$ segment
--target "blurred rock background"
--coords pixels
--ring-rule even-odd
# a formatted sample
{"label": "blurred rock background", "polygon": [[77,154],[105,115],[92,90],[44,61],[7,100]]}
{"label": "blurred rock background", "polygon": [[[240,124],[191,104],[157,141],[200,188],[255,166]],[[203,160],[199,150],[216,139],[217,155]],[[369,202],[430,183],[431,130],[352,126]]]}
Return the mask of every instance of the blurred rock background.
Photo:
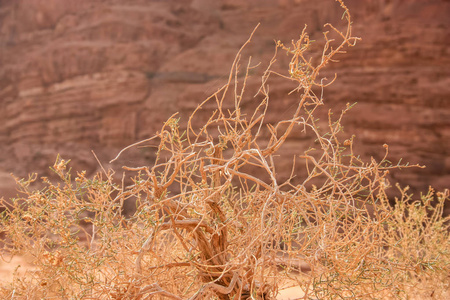
{"label": "blurred rock background", "polygon": [[[288,43],[298,37],[305,23],[312,39],[321,40],[324,23],[330,22],[343,29],[342,11],[334,0],[217,0],[131,0],[127,1],[107,0],[0,0],[0,195],[8,197],[16,195],[16,188],[8,173],[23,177],[32,171],[47,177],[58,153],[71,161],[75,170],[86,170],[89,176],[101,169],[90,150],[95,152],[105,168],[113,166],[121,177],[120,165],[138,166],[151,164],[153,154],[151,148],[136,148],[129,151],[111,166],[108,162],[125,146],[151,136],[169,116],[178,110],[183,120],[203,100],[225,83],[235,54],[257,24],[262,23],[245,53],[251,54],[253,63],[263,62],[255,72],[262,72],[273,54],[276,39]],[[344,118],[345,132],[356,134],[357,151],[365,158],[384,156],[383,143],[389,144],[390,160],[396,163],[399,159],[428,167],[392,172],[392,181],[411,186],[413,191],[426,191],[429,185],[441,190],[450,186],[450,0],[346,0],[354,21],[353,34],[363,39],[346,54],[339,57],[340,63],[331,65],[326,74],[329,79],[338,74],[336,82],[325,91],[325,111],[330,108],[338,114],[348,102],[359,102]],[[275,79],[271,86],[271,111],[268,121],[288,116],[296,98],[286,96],[293,86]],[[286,145],[286,176],[290,173],[291,154],[300,153],[307,148],[308,139],[295,135]],[[278,70],[286,71],[288,62],[286,55],[280,55]],[[254,92],[261,79],[256,76],[249,80],[248,89]],[[253,102],[253,92],[249,92],[243,104]]]}

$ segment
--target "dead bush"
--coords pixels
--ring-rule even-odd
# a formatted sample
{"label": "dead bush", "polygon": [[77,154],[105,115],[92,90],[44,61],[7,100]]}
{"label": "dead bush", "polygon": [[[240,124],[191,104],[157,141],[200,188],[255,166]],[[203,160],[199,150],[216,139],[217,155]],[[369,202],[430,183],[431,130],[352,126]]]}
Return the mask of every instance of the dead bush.
{"label": "dead bush", "polygon": [[[199,105],[189,118],[185,129],[181,127],[179,118],[172,116],[154,137],[130,146],[144,145],[154,147],[157,158],[151,166],[125,167],[132,175],[133,184],[127,186],[113,181],[111,170],[89,179],[82,172],[73,179],[64,159],[58,158],[53,168],[60,178],[58,182],[43,179],[47,186],[40,191],[27,188],[36,177],[18,181],[25,195],[7,204],[2,216],[1,230],[5,233],[3,254],[13,255],[26,252],[32,255],[36,268],[0,289],[4,299],[210,299],[274,299],[281,287],[296,286],[303,291],[303,299],[366,299],[407,298],[414,296],[437,298],[448,296],[449,252],[449,218],[442,215],[443,203],[448,200],[448,191],[437,193],[431,190],[417,200],[404,189],[394,208],[390,206],[386,194],[389,184],[386,178],[388,171],[401,166],[389,163],[386,157],[381,161],[363,161],[352,151],[353,137],[342,141],[341,119],[351,104],[336,118],[330,113],[327,128],[319,128],[314,111],[324,103],[319,92],[333,82],[320,77],[319,73],[336,55],[355,45],[358,38],[352,36],[350,13],[340,0],[348,27],[342,32],[329,24],[325,25],[340,41],[332,40],[324,33],[323,51],[320,59],[311,59],[308,52],[311,42],[305,28],[297,41],[288,46],[278,41],[276,49],[291,56],[288,73],[282,74],[272,71],[277,53],[263,74],[255,108],[252,112],[243,112],[241,105],[251,64],[250,58],[245,67],[240,66],[242,49],[237,53],[227,84]],[[302,161],[308,175],[294,183],[295,169],[287,180],[280,181],[277,175],[276,155],[294,128],[315,136],[315,147],[297,153],[296,162]],[[290,117],[265,126],[265,119],[270,98],[269,81],[274,75],[296,84],[290,95],[299,100]],[[206,105],[215,105],[215,111],[201,127],[195,127],[198,111]],[[120,208],[131,199],[136,199],[136,214],[124,217]]]}

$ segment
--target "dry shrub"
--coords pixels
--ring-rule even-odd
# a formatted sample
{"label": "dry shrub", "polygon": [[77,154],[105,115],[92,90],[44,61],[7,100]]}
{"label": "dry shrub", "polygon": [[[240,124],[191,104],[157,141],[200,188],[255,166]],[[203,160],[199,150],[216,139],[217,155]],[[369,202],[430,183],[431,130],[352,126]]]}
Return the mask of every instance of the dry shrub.
{"label": "dry shrub", "polygon": [[[126,169],[133,172],[133,184],[127,186],[112,181],[112,170],[87,179],[81,172],[73,181],[66,161],[58,158],[53,168],[61,180],[55,184],[44,178],[46,188],[34,192],[27,187],[35,178],[18,181],[26,196],[5,204],[1,227],[5,235],[3,253],[16,254],[26,252],[32,255],[37,269],[22,276],[16,276],[11,284],[0,288],[3,299],[67,299],[274,299],[281,287],[298,286],[304,293],[303,299],[374,299],[420,297],[438,298],[448,296],[449,252],[449,218],[443,216],[444,201],[448,201],[448,193],[429,193],[414,201],[405,188],[393,208],[385,195],[389,185],[386,176],[390,169],[399,168],[386,160],[364,162],[352,152],[353,138],[340,141],[341,119],[350,106],[334,121],[330,112],[327,130],[319,129],[314,112],[324,101],[317,93],[333,82],[320,78],[319,73],[335,56],[359,40],[352,36],[350,14],[341,1],[348,27],[342,32],[331,25],[326,25],[341,42],[333,41],[325,32],[322,56],[314,61],[307,54],[311,42],[305,29],[289,48],[278,41],[277,49],[285,50],[292,58],[287,76],[271,71],[276,55],[263,75],[256,108],[251,113],[243,113],[241,107],[250,65],[250,59],[243,78],[239,76],[241,48],[233,64],[228,83],[207,99],[191,114],[185,131],[181,129],[179,118],[171,117],[154,137],[131,146],[144,143],[155,147],[156,159],[153,165]],[[289,179],[281,181],[277,178],[276,155],[295,127],[315,136],[315,146],[297,156],[307,170],[307,176],[294,184],[294,169]],[[297,84],[292,94],[299,99],[291,118],[264,126],[269,100],[268,81],[273,75]],[[194,127],[198,111],[207,105],[215,105],[216,109],[202,127]],[[124,202],[136,200],[136,214],[126,217],[121,210]],[[261,138],[268,133],[270,139]]]}

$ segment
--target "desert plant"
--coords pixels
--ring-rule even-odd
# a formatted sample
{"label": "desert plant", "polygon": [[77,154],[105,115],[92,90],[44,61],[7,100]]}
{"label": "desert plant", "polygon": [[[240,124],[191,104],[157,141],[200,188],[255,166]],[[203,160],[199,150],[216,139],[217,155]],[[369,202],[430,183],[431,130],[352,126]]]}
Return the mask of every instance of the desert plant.
{"label": "desert plant", "polygon": [[[244,112],[241,105],[251,64],[240,67],[242,50],[250,41],[246,42],[233,63],[228,81],[224,86],[198,106],[184,127],[176,115],[169,118],[154,137],[129,146],[145,145],[154,147],[156,158],[151,166],[123,168],[134,173],[131,186],[114,182],[112,171],[105,171],[90,179],[80,172],[73,180],[65,160],[58,157],[53,168],[61,180],[55,183],[44,177],[45,189],[34,191],[28,186],[36,177],[18,181],[26,196],[4,203],[1,228],[5,235],[3,253],[16,254],[27,252],[32,255],[37,269],[16,277],[12,283],[1,288],[4,299],[36,298],[111,299],[274,299],[281,287],[298,286],[303,292],[303,299],[384,299],[388,297],[406,298],[413,293],[431,296],[448,292],[449,254],[448,217],[443,216],[443,205],[448,199],[448,192],[434,194],[432,190],[415,202],[404,188],[394,207],[390,205],[386,193],[389,183],[386,177],[389,171],[400,166],[387,161],[388,146],[384,160],[365,162],[352,152],[353,137],[341,141],[341,120],[351,104],[335,119],[329,113],[328,128],[320,130],[314,113],[324,100],[316,93],[333,82],[319,77],[319,72],[347,47],[354,46],[358,38],[352,36],[350,13],[340,0],[347,26],[343,32],[327,23],[331,33],[340,38],[339,44],[324,33],[323,52],[319,58],[307,55],[311,42],[305,28],[296,42],[289,47],[278,41],[276,49],[291,56],[288,74],[273,72],[276,54],[263,74],[254,111]],[[308,175],[294,183],[295,169],[287,180],[279,181],[276,156],[295,127],[315,136],[315,145],[295,158],[303,161]],[[273,75],[297,84],[292,93],[299,101],[291,117],[265,126],[270,95],[268,82]],[[199,110],[208,105],[216,105],[209,119],[200,127],[195,126]],[[126,217],[122,212],[123,202],[136,201],[136,213]],[[244,69],[245,77],[237,76]]]}

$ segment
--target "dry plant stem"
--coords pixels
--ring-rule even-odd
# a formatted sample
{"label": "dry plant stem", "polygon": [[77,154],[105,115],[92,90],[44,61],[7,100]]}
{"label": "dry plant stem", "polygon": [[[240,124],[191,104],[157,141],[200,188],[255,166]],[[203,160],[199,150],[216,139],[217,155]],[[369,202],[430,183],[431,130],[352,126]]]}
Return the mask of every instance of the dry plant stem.
{"label": "dry plant stem", "polygon": [[141,288],[140,292],[138,293],[142,295],[147,294],[147,295],[144,299],[151,299],[153,295],[159,294],[167,298],[179,300],[183,300],[183,298],[177,296],[162,289],[159,285],[155,283]]}
{"label": "dry plant stem", "polygon": [[213,283],[209,283],[201,288],[198,292],[197,294],[190,298],[188,299],[190,300],[194,300],[201,299],[202,295],[209,289],[215,290],[217,292],[223,295],[227,295],[231,293],[233,290],[237,282],[239,277],[238,277],[237,273],[234,273],[231,281],[228,287],[224,287],[224,286]]}
{"label": "dry plant stem", "polygon": [[204,228],[208,232],[213,234],[214,230],[200,220],[196,220],[190,219],[192,220],[182,220],[171,222],[165,223],[158,226],[145,241],[142,247],[136,260],[136,273],[141,275],[142,271],[141,266],[141,261],[143,256],[145,252],[149,250],[153,241],[158,230],[165,230],[171,228],[188,228],[186,229],[194,228],[194,230],[200,227]]}
{"label": "dry plant stem", "polygon": [[[147,142],[149,142],[159,137],[157,136],[153,136],[153,137],[146,139],[143,140],[130,145],[122,149],[115,158],[110,161],[110,163],[111,163],[117,160],[123,152],[129,149]],[[175,115],[179,113],[177,113],[173,115],[172,116],[171,118],[175,116]]]}

